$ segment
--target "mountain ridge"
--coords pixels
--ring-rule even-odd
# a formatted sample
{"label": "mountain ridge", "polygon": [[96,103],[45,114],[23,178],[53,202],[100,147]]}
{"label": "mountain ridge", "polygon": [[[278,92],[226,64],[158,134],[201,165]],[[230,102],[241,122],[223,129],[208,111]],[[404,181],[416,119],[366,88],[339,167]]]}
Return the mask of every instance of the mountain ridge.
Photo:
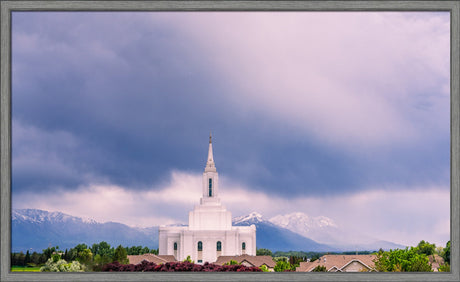
{"label": "mountain ridge", "polygon": [[[70,248],[82,243],[89,245],[105,241],[114,246],[120,245],[125,246],[146,246],[150,248],[158,248],[158,226],[144,227],[133,227],[117,222],[99,222],[89,218],[82,218],[55,211],[51,212],[37,209],[14,209],[12,213],[12,251],[19,251],[32,250],[39,251],[50,246],[58,246],[62,249]],[[233,218],[232,223],[236,226],[243,226],[256,225],[257,247],[269,249],[273,251],[289,251],[293,250],[306,251],[332,251],[352,250],[363,247],[367,250],[373,246],[372,244],[354,245],[349,246],[338,244],[330,244],[318,241],[272,222],[272,219],[267,220],[259,213],[253,212],[249,214]],[[395,245],[391,242],[380,241],[387,247]],[[325,221],[326,225],[333,226],[334,222],[330,219]],[[300,212],[297,217],[302,218]]]}

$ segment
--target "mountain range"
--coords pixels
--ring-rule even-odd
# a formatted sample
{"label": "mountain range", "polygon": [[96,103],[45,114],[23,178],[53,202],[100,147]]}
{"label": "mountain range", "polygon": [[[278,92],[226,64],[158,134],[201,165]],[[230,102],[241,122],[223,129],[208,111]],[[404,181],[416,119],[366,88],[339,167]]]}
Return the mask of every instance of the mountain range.
{"label": "mountain range", "polygon": [[[131,227],[121,223],[113,222],[100,223],[93,220],[73,216],[58,212],[51,212],[35,209],[14,209],[12,213],[12,252],[30,250],[40,252],[50,246],[59,246],[62,250],[71,248],[81,243],[90,245],[104,241],[115,247],[119,245],[126,246],[146,246],[150,248],[158,248],[158,226],[145,228]],[[247,226],[252,224],[256,225],[256,234],[257,248],[265,248],[274,251],[332,251],[355,250],[373,250],[405,247],[389,242],[382,241],[366,242],[360,245],[354,244],[350,245],[336,239],[342,235],[336,224],[330,219],[326,217],[311,218],[304,214],[300,213],[274,217],[268,220],[263,218],[261,214],[254,212],[249,215],[233,218],[233,226]]]}

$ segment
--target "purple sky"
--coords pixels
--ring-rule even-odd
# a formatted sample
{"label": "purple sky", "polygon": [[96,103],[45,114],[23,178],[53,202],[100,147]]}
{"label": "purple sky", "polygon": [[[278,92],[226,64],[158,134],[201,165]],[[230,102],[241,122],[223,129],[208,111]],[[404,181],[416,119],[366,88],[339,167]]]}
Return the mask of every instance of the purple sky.
{"label": "purple sky", "polygon": [[216,165],[219,173],[222,201],[236,217],[256,210],[267,217],[294,212],[330,217],[344,229],[358,231],[380,239],[412,245],[423,239],[444,246],[449,237],[450,188],[450,22],[448,13],[414,12],[273,12],[192,12],[114,13],[54,12],[14,12],[12,18],[13,207],[58,210],[74,215],[141,226],[186,222],[188,213],[199,200],[201,175],[206,161],[208,134],[212,129]]}

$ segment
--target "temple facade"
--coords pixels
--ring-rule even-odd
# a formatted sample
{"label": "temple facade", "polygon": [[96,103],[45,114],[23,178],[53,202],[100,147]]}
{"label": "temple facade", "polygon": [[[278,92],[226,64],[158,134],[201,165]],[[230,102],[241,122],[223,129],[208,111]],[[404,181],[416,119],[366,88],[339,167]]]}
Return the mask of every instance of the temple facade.
{"label": "temple facade", "polygon": [[232,214],[221,203],[219,196],[219,189],[218,176],[213,157],[212,140],[210,135],[209,140],[208,158],[203,175],[202,194],[199,205],[195,206],[193,211],[189,212],[189,226],[160,226],[159,231],[159,255],[173,255],[179,262],[185,259],[189,256],[195,263],[216,262],[219,256],[256,255],[256,228],[254,225],[248,226],[232,226]]}

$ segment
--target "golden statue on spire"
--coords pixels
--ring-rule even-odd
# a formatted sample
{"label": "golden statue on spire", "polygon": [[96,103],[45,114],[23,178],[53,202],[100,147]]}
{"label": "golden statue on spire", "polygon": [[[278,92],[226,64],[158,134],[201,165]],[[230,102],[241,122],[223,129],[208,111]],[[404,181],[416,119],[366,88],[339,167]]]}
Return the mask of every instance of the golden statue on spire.
{"label": "golden statue on spire", "polygon": [[211,130],[210,132],[209,139],[209,143],[212,143],[212,139]]}

